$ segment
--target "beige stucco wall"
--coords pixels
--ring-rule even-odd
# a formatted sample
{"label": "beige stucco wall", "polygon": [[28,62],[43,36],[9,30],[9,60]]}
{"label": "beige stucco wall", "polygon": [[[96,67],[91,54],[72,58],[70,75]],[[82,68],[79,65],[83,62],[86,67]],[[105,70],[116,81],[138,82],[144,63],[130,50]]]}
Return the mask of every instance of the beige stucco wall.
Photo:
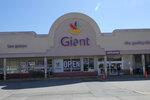
{"label": "beige stucco wall", "polygon": [[129,29],[129,30],[127,29],[125,30],[117,30],[112,33],[113,34],[109,34],[101,36],[100,37],[98,41],[97,41],[101,46],[101,47],[106,49],[104,50],[145,50],[150,49],[150,44],[140,45],[125,45],[124,43],[127,41],[131,42],[144,41],[150,41],[150,30],[148,29],[131,29],[133,30]]}
{"label": "beige stucco wall", "polygon": [[[1,54],[12,53],[46,53],[49,48],[49,44],[51,43],[49,39],[49,35],[37,35],[36,33],[32,32],[12,32],[2,33],[1,31],[0,36],[0,52]],[[101,35],[98,37],[97,38],[97,44],[99,45],[106,50],[150,50],[150,44],[140,45],[125,45],[126,40],[127,41],[131,42],[135,41],[134,42],[141,40],[139,41],[150,41],[149,36],[150,38],[150,30],[137,30],[132,29],[134,30],[122,30],[111,33],[113,34],[105,35]],[[27,45],[27,48],[9,48],[7,47],[8,43],[10,45],[20,44],[24,44]]]}
{"label": "beige stucco wall", "polygon": [[[1,31],[0,36],[0,52],[1,54],[16,53],[39,53],[46,52],[46,51],[48,48],[48,36],[40,35],[35,34],[37,33],[31,32],[8,32],[2,33]],[[21,45],[19,44],[23,45],[27,45],[27,47],[25,48],[8,48],[7,45]]]}

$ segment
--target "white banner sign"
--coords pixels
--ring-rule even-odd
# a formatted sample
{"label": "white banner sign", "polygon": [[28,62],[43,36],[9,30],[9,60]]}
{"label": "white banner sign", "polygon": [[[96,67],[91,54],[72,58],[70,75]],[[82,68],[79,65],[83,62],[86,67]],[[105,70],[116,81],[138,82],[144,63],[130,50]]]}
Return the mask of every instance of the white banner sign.
{"label": "white banner sign", "polygon": [[54,72],[63,72],[64,71],[63,68],[63,59],[54,59]]}

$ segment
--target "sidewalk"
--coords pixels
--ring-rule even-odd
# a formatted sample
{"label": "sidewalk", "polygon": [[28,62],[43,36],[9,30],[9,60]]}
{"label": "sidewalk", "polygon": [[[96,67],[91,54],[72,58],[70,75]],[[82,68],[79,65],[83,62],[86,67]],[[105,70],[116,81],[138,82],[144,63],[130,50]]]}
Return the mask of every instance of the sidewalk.
{"label": "sidewalk", "polygon": [[86,81],[93,81],[91,80],[95,81],[93,80],[102,81],[127,81],[142,80],[150,80],[150,75],[146,78],[142,75],[123,75],[117,76],[111,75],[113,76],[107,76],[106,79],[103,79],[102,76],[71,76],[67,77],[69,76],[63,77],[55,77],[41,78],[26,78],[18,79],[14,79],[0,80],[0,82],[15,81],[28,81],[43,80],[57,80],[61,79],[59,80],[64,79],[80,79]]}
{"label": "sidewalk", "polygon": [[138,80],[136,81],[145,80],[150,80],[150,76],[149,75],[146,79],[145,76],[141,75],[121,75],[119,76],[107,76],[107,78],[106,79],[102,79],[101,77],[102,81],[135,81]]}

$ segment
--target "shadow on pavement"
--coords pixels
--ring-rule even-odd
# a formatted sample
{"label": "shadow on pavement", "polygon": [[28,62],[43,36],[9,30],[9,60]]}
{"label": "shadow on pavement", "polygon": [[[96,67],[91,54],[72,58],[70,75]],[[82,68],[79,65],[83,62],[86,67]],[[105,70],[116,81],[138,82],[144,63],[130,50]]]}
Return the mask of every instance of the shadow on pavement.
{"label": "shadow on pavement", "polygon": [[83,82],[114,82],[118,81],[122,82],[129,81],[139,81],[150,80],[150,77],[146,78],[142,76],[143,77],[126,77],[118,76],[116,77],[109,77],[105,79],[102,79],[102,77],[93,77],[87,78],[89,77],[74,79],[55,79],[41,80],[43,79],[39,80],[20,80],[14,81],[16,80],[12,81],[14,80],[10,81],[1,81],[0,85],[2,88],[2,89],[6,90],[21,89],[25,89],[38,88],[47,87],[60,86],[64,85],[75,84]]}
{"label": "shadow on pavement", "polygon": [[8,90],[19,89],[23,89],[36,88],[49,87],[58,86],[65,85],[74,84],[82,82],[80,79],[58,79],[56,80],[32,80],[18,81],[5,81],[1,83],[0,82],[0,86],[2,86],[2,89]]}

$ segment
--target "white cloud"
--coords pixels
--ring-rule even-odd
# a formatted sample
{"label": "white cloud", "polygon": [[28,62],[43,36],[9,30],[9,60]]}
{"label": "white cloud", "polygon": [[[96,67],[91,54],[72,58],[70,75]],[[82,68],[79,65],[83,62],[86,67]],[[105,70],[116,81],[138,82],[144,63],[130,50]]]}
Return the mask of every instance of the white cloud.
{"label": "white cloud", "polygon": [[97,11],[99,9],[100,5],[100,3],[97,3],[96,8],[95,6],[95,11]]}

